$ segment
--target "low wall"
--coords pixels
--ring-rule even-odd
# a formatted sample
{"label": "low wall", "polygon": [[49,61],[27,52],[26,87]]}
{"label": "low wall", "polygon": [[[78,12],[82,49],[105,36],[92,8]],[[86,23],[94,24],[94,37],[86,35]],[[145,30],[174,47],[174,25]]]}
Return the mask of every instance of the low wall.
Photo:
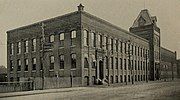
{"label": "low wall", "polygon": [[0,85],[0,93],[7,92],[11,92],[26,91],[33,90],[33,82],[1,82]]}
{"label": "low wall", "polygon": [[[45,89],[62,88],[63,87],[73,87],[82,86],[81,77],[72,77],[74,78],[68,77],[44,77],[44,82],[43,81],[42,77],[36,77],[38,78],[34,78],[34,87],[35,85],[34,89],[38,89],[36,90],[44,88]],[[44,83],[44,87],[43,88],[43,83]]]}

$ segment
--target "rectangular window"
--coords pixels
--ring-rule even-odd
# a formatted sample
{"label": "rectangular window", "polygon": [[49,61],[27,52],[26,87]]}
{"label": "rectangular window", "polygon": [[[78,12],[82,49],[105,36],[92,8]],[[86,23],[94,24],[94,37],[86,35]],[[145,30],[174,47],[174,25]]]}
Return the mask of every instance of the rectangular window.
{"label": "rectangular window", "polygon": [[120,78],[121,84],[123,81],[122,74],[121,76],[120,74]]}
{"label": "rectangular window", "polygon": [[74,30],[72,31],[71,32],[71,38],[76,38],[76,31]]}
{"label": "rectangular window", "polygon": [[96,47],[96,37],[95,33],[92,33],[92,46],[95,47]]}
{"label": "rectangular window", "polygon": [[33,58],[32,61],[33,66],[31,67],[33,67],[32,70],[36,70],[36,58]]}
{"label": "rectangular window", "polygon": [[138,70],[140,70],[140,64],[138,60]]}
{"label": "rectangular window", "polygon": [[142,56],[143,51],[142,53],[142,47],[140,50],[140,54],[141,58]]}
{"label": "rectangular window", "polygon": [[50,35],[49,39],[51,41],[49,42],[54,42],[54,35]]}
{"label": "rectangular window", "polygon": [[124,44],[124,52],[126,55],[127,51],[127,47],[125,42]]}
{"label": "rectangular window", "polygon": [[84,59],[84,68],[89,68],[88,59],[86,56]]}
{"label": "rectangular window", "polygon": [[32,39],[32,51],[36,51],[36,39]]}
{"label": "rectangular window", "polygon": [[60,36],[59,38],[60,42],[60,46],[64,46],[64,33],[60,33],[59,37]]}
{"label": "rectangular window", "polygon": [[21,52],[21,42],[18,42],[17,49],[17,53],[20,54]]}
{"label": "rectangular window", "polygon": [[28,53],[28,40],[26,40],[25,43],[25,53]]}
{"label": "rectangular window", "polygon": [[126,82],[126,75],[124,75],[124,82]]}
{"label": "rectangular window", "polygon": [[60,33],[60,38],[59,36],[60,40],[60,41],[64,40],[64,33]]}
{"label": "rectangular window", "polygon": [[137,63],[135,59],[135,70],[137,70]]}
{"label": "rectangular window", "polygon": [[135,45],[135,56],[137,53],[137,49]]}
{"label": "rectangular window", "polygon": [[131,52],[132,56],[134,52],[134,48],[132,44],[131,46]]}
{"label": "rectangular window", "polygon": [[109,61],[107,56],[105,57],[106,61],[106,69],[108,69],[108,61]]}
{"label": "rectangular window", "polygon": [[116,46],[116,52],[118,52],[118,44],[119,44],[117,39],[115,44]]}
{"label": "rectangular window", "polygon": [[113,57],[111,57],[111,69],[113,69]]}
{"label": "rectangular window", "polygon": [[118,76],[116,76],[116,83],[118,83]]}
{"label": "rectangular window", "polygon": [[53,70],[54,68],[54,56],[50,56],[50,70]]}
{"label": "rectangular window", "polygon": [[105,38],[104,42],[105,40],[106,50],[108,50],[108,37],[105,37]]}
{"label": "rectangular window", "polygon": [[120,49],[121,54],[123,49],[122,46],[122,42],[120,40],[120,47],[119,45]]}
{"label": "rectangular window", "polygon": [[137,75],[135,75],[135,81],[137,81]]}
{"label": "rectangular window", "polygon": [[139,51],[140,48],[138,46],[138,57],[140,54],[140,49]]}
{"label": "rectangular window", "polygon": [[130,70],[131,66],[131,62],[129,58],[128,60],[128,70]]}
{"label": "rectangular window", "polygon": [[76,32],[75,30],[73,31],[71,31],[71,46],[75,45]]}
{"label": "rectangular window", "polygon": [[113,51],[113,47],[114,43],[113,45],[113,39],[111,39],[111,51]]}
{"label": "rectangular window", "polygon": [[116,69],[118,69],[118,58],[114,58],[116,59],[115,64],[116,62],[115,66],[116,64]]}
{"label": "rectangular window", "polygon": [[143,64],[141,60],[141,69],[142,71]]}
{"label": "rectangular window", "polygon": [[13,55],[14,53],[14,44],[12,42],[10,45],[10,54]]}
{"label": "rectangular window", "polygon": [[102,35],[98,35],[99,40],[98,38],[99,41],[99,45],[101,49],[102,47]]}
{"label": "rectangular window", "polygon": [[125,71],[127,66],[126,65],[126,59],[124,59],[124,69]]}
{"label": "rectangular window", "polygon": [[84,30],[84,46],[88,46],[89,42],[88,44],[88,39],[89,35],[88,37],[88,31],[86,30]]}
{"label": "rectangular window", "polygon": [[133,71],[134,69],[134,64],[132,59],[131,61],[131,67]]}
{"label": "rectangular window", "polygon": [[76,68],[76,54],[71,54],[71,68]]}
{"label": "rectangular window", "polygon": [[111,50],[112,46],[112,44],[111,46],[112,42],[111,39],[108,39],[109,43],[109,50]]}
{"label": "rectangular window", "polygon": [[60,69],[64,69],[64,55],[60,55],[59,57],[60,63]]}
{"label": "rectangular window", "polygon": [[128,82],[130,82],[130,75],[128,75]]}
{"label": "rectangular window", "polygon": [[13,71],[13,67],[14,69],[13,64],[13,60],[10,60],[10,71]]}
{"label": "rectangular window", "polygon": [[21,71],[21,60],[19,58],[17,61],[17,71]]}
{"label": "rectangular window", "polygon": [[123,68],[123,64],[122,66],[123,62],[122,64],[122,58],[120,58],[120,65],[121,71]]}
{"label": "rectangular window", "polygon": [[23,70],[28,71],[28,59],[25,59],[25,69]]}
{"label": "rectangular window", "polygon": [[92,68],[95,68],[96,66],[96,62],[94,60],[92,63]]}

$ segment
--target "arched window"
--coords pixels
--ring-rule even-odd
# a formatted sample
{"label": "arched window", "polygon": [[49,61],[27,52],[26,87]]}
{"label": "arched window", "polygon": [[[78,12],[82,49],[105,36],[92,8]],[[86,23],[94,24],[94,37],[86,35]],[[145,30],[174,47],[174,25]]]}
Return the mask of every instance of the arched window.
{"label": "arched window", "polygon": [[17,53],[20,54],[21,52],[21,42],[18,42]]}
{"label": "arched window", "polygon": [[36,51],[36,39],[32,39],[32,51]]}
{"label": "arched window", "polygon": [[88,32],[87,30],[84,30],[84,46],[88,46],[88,35],[89,37]]}
{"label": "arched window", "polygon": [[54,35],[50,35],[50,42],[54,42]]}

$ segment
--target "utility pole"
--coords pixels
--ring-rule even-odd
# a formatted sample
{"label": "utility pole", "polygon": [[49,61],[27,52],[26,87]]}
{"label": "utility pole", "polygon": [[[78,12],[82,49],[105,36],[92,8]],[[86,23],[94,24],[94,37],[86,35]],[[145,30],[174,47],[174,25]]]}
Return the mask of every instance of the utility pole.
{"label": "utility pole", "polygon": [[45,32],[44,28],[45,26],[43,22],[41,23],[42,35],[42,45],[41,43],[42,47],[42,56],[43,62],[42,66],[43,64],[42,73],[42,89],[44,89],[44,69],[45,65],[44,67],[45,63],[44,65],[45,62],[44,51],[45,37]]}

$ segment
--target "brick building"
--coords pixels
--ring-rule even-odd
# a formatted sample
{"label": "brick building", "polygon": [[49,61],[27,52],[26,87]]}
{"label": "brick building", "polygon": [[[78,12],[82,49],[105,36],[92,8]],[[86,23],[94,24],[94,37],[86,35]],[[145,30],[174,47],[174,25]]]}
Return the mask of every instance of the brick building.
{"label": "brick building", "polygon": [[170,80],[168,79],[173,80],[175,78],[177,78],[178,68],[176,61],[177,61],[177,57],[175,56],[177,56],[176,52],[173,52],[165,48],[161,47],[161,64],[160,62],[161,66],[160,72],[159,76],[160,74],[160,79]]}
{"label": "brick building", "polygon": [[[61,16],[54,18],[46,20],[26,26],[11,30],[7,32],[8,68],[8,81],[24,81],[31,80],[35,81],[35,85],[36,89],[47,88],[67,87],[74,86],[83,86],[97,84],[102,84],[109,83],[107,84],[118,83],[124,83],[140,81],[151,80],[159,79],[157,74],[159,74],[158,69],[160,69],[160,29],[156,25],[156,17],[147,17],[150,16],[147,10],[142,10],[136,21],[134,23],[129,32],[118,27],[108,22],[90,14],[84,11],[84,7],[80,4],[77,11]],[[139,33],[145,33],[142,35]]]}
{"label": "brick building", "polygon": [[179,79],[180,77],[180,59],[178,59],[177,62],[177,75]]}

